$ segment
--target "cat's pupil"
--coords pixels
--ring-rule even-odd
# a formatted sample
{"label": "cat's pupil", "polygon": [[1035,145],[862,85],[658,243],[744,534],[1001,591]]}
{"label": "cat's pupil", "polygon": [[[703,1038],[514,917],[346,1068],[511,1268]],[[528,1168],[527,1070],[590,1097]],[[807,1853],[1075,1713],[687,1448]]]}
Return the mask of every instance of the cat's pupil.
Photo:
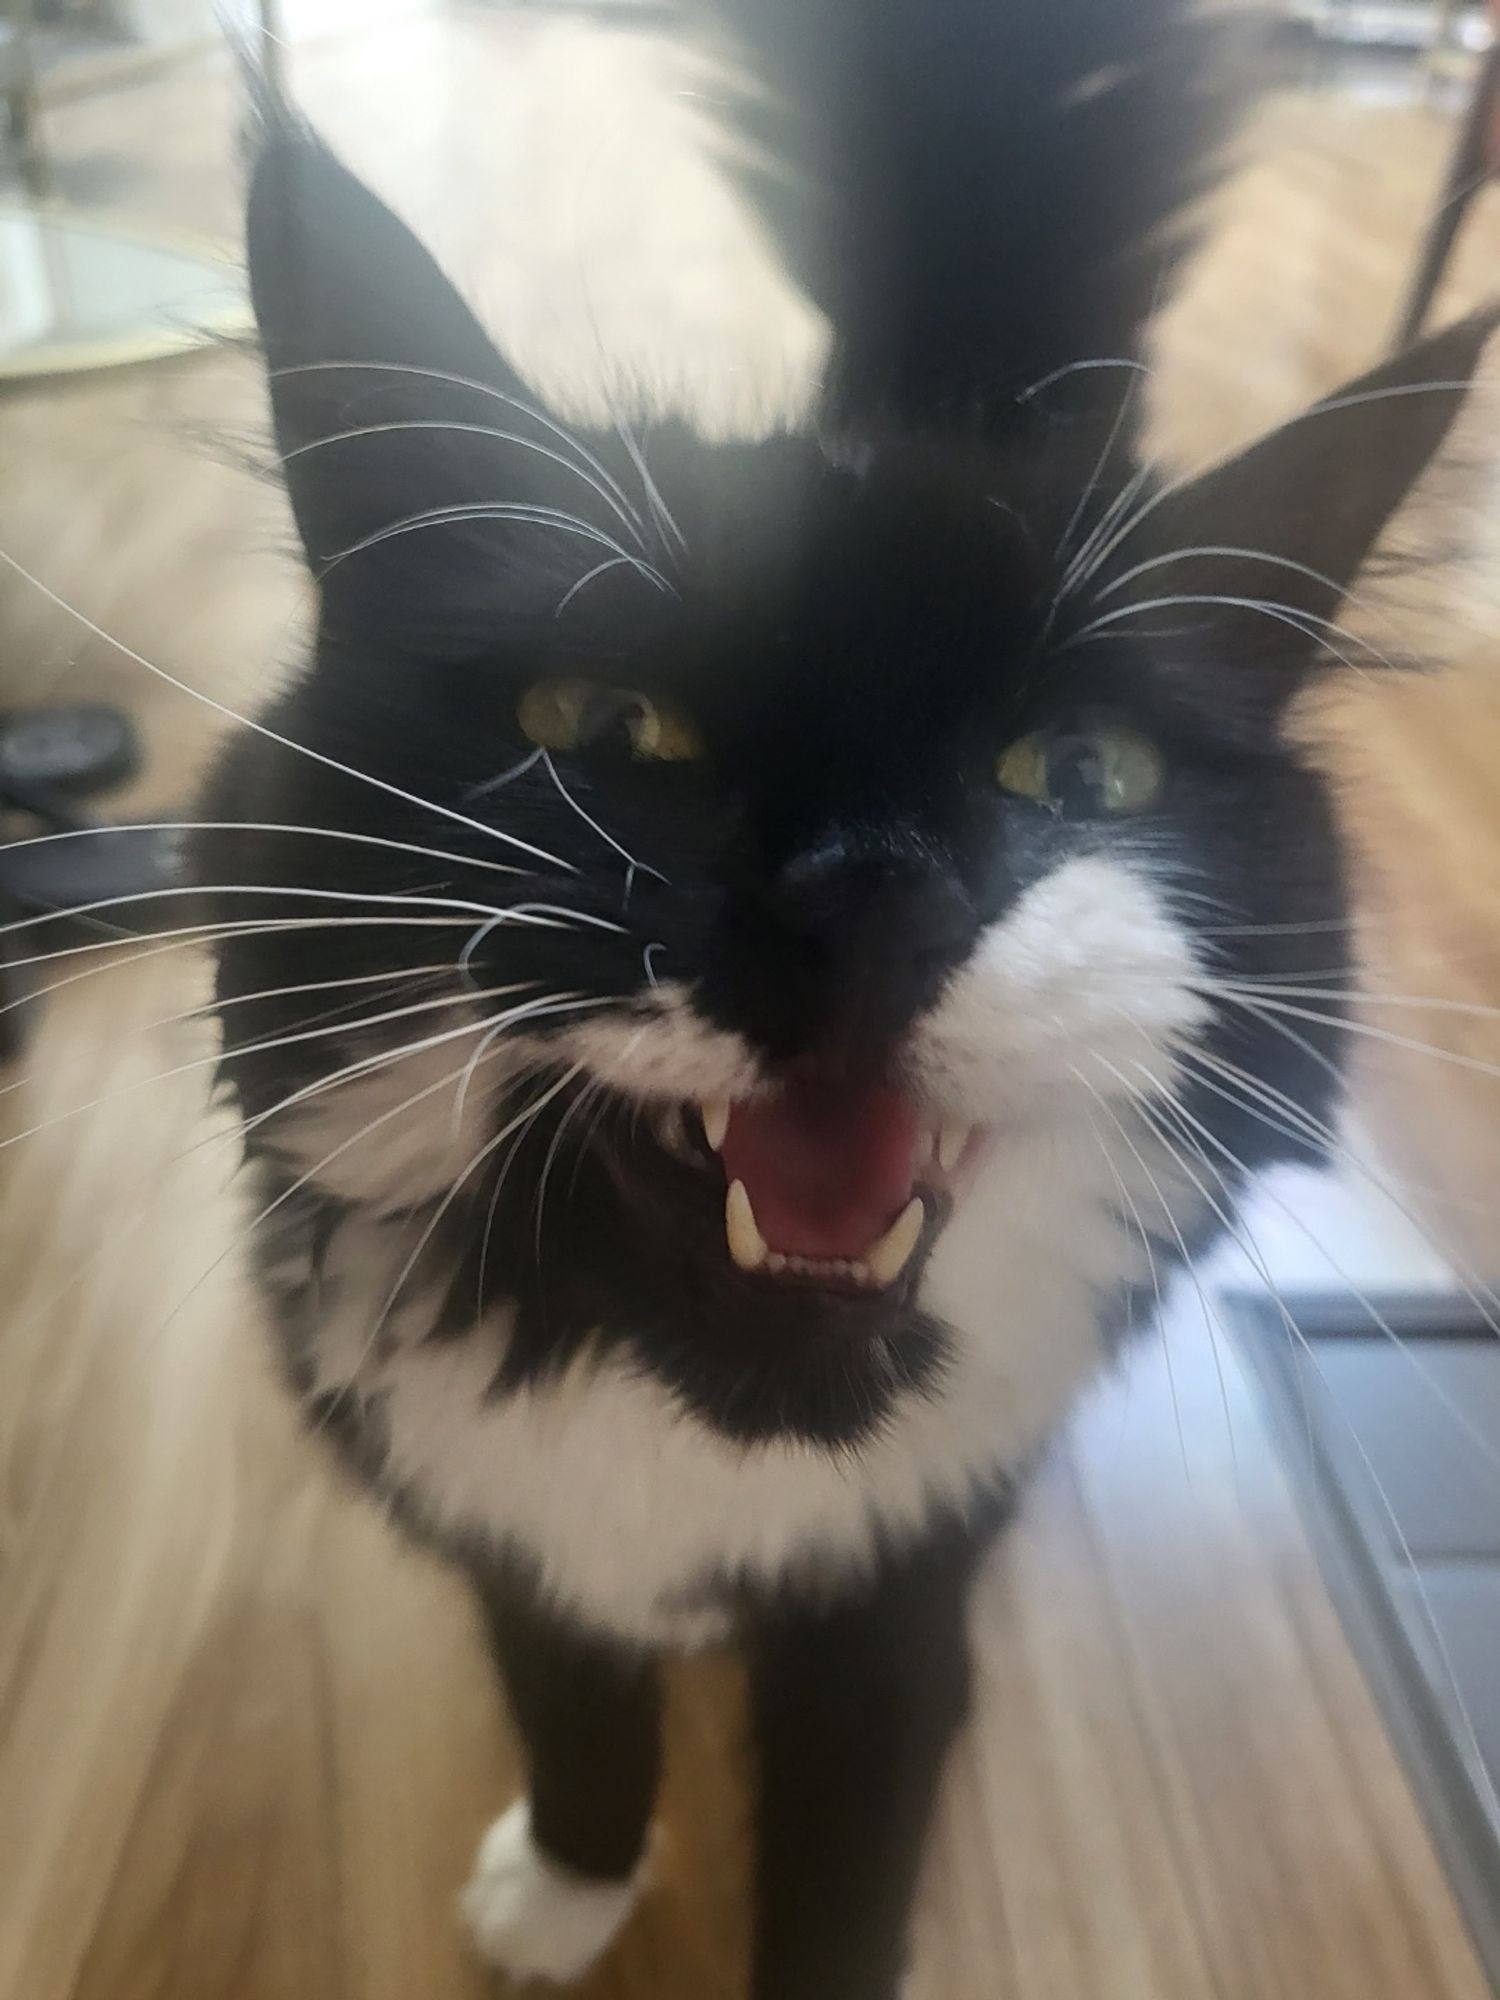
{"label": "cat's pupil", "polygon": [[580,748],[614,751],[627,756],[640,744],[643,734],[649,733],[654,719],[653,705],[645,696],[625,690],[602,688],[590,693],[579,716],[578,741]]}
{"label": "cat's pupil", "polygon": [[1059,733],[1049,742],[1046,754],[1047,793],[1055,809],[1065,814],[1083,814],[1097,812],[1108,804],[1108,780],[1098,735],[1079,733]]}

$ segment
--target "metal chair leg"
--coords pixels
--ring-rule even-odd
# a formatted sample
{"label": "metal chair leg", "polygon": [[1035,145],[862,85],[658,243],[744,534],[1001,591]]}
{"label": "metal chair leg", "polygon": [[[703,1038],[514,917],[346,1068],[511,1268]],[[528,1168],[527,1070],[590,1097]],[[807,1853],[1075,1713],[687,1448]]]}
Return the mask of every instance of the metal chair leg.
{"label": "metal chair leg", "polygon": [[1487,148],[1500,98],[1500,43],[1498,39],[1487,55],[1451,161],[1443,195],[1430,223],[1411,288],[1399,319],[1395,348],[1399,351],[1419,336],[1445,271],[1466,213],[1496,168]]}

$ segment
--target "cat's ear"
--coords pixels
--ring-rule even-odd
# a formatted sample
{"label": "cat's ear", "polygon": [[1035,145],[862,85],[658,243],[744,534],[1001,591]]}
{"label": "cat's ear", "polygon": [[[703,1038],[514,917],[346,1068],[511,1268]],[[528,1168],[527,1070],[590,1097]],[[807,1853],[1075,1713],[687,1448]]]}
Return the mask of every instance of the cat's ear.
{"label": "cat's ear", "polygon": [[437,570],[448,602],[506,571],[519,534],[516,507],[572,506],[591,497],[558,463],[560,430],[500,355],[463,299],[411,231],[304,126],[273,106],[255,162],[246,219],[251,292],[265,352],[275,432],[297,526],[314,576],[352,603],[390,607],[439,594],[428,588]]}
{"label": "cat's ear", "polygon": [[1257,650],[1284,659],[1310,657],[1382,533],[1437,454],[1463,406],[1483,348],[1500,320],[1494,307],[1417,343],[1198,478],[1169,489],[1141,513],[1139,528],[1117,539],[1104,596],[1127,589],[1134,606],[1164,600],[1171,611],[1200,610],[1196,623],[1237,632]]}

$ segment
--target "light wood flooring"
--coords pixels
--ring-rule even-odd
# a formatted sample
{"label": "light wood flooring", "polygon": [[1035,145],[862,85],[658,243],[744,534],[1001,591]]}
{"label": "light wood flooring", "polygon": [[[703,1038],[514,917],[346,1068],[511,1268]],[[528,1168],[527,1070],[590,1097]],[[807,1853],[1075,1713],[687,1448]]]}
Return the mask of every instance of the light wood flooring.
{"label": "light wood flooring", "polygon": [[[466,1956],[453,1905],[480,1827],[514,1792],[516,1759],[462,1591],[408,1553],[293,1434],[236,1269],[232,1139],[202,1112],[203,1024],[175,1019],[201,996],[201,972],[174,950],[54,991],[29,1065],[0,1105],[12,1143],[0,1155],[0,1995],[5,2000],[474,2000],[499,1990]],[[1054,1457],[975,1607],[984,1700],[952,1769],[920,1921],[919,2000],[1480,2000],[1485,1990],[1419,1817],[1333,1614],[1251,1397],[1229,1360],[1227,1417],[1211,1355],[1191,1326],[1153,1347],[1091,1401]],[[648,377],[660,358],[721,423],[745,423],[796,392],[819,341],[690,147],[690,110],[654,37],[521,10],[450,8],[298,54],[298,88],[331,137],[426,229],[538,377],[586,396],[602,347]],[[141,654],[227,701],[249,701],[295,644],[301,605],[277,500],[198,445],[192,425],[257,420],[253,374],[220,356],[0,403],[0,545]],[[1164,452],[1204,457],[1330,386],[1379,349],[1449,137],[1433,112],[1289,97],[1259,120],[1195,277],[1163,326],[1155,406]],[[1449,668],[1417,688],[1363,691],[1312,720],[1347,789],[1377,976],[1391,992],[1500,999],[1500,700],[1480,564],[1416,611],[1441,638]],[[711,1660],[680,1677],[660,1886],[588,1993],[592,2000],[725,2000],[742,1992],[744,1824],[734,1664]],[[235,187],[226,81],[206,65],[54,116],[63,187],[134,213],[232,234]],[[136,805],[180,801],[215,723],[14,578],[0,580],[0,694],[6,702],[102,690],[137,710],[155,753]],[[1500,1185],[1500,1125],[1475,1076],[1382,1044],[1362,1108],[1420,1179],[1480,1204]],[[1484,292],[1500,268],[1500,220],[1490,211],[1465,247],[1450,305]],[[1481,517],[1497,454],[1480,412],[1459,503]],[[1478,1261],[1495,1249],[1470,1207],[1439,1201],[1432,1222]],[[1462,1016],[1463,1047],[1500,1054],[1500,1035]],[[1455,1040],[1454,1015],[1435,1010],[1407,1034]]]}

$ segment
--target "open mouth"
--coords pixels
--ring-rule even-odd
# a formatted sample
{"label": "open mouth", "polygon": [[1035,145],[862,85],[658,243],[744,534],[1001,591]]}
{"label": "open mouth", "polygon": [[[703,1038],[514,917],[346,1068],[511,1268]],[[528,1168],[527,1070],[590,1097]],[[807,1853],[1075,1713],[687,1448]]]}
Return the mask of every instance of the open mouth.
{"label": "open mouth", "polygon": [[704,1135],[725,1173],[725,1230],[729,1256],[740,1271],[766,1278],[850,1291],[885,1291],[897,1285],[949,1209],[961,1175],[982,1141],[978,1129],[953,1121],[936,1122],[912,1100],[883,1085],[854,1086],[799,1079],[766,1098],[699,1103]]}

